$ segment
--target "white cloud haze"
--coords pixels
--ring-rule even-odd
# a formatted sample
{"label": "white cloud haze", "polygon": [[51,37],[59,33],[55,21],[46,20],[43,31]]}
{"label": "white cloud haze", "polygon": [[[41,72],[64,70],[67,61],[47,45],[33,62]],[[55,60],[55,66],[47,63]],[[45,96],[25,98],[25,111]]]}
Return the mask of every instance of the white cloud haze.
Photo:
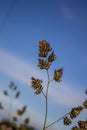
{"label": "white cloud haze", "polygon": [[[30,123],[34,128],[34,126],[38,128],[38,129],[41,128],[41,124],[40,126],[41,122],[38,118],[38,122],[37,119],[38,115],[37,114],[35,111],[36,110],[32,110],[34,109],[29,106],[30,107],[28,107],[26,112],[25,113],[21,118],[21,122],[20,121],[20,117],[17,116],[17,114],[17,110],[22,108],[24,105],[25,104],[23,104],[18,101],[14,99],[13,98],[11,102],[11,99],[8,95],[7,97],[5,96],[1,93],[0,94],[0,101],[2,104],[2,106],[6,109],[1,110],[0,113],[0,119],[4,118],[4,117],[8,119],[10,117],[16,116],[18,117],[19,121],[18,119],[18,123],[21,123],[26,117],[29,117],[30,119]],[[10,105],[11,103],[11,107]],[[35,118],[32,118],[33,117]]]}
{"label": "white cloud haze", "polygon": [[[36,65],[36,69],[32,63],[28,63],[23,61],[16,57],[4,50],[0,50],[0,71],[16,79],[24,84],[29,85],[30,80],[32,76],[32,75],[41,79],[46,79],[46,78],[45,74],[39,71]],[[51,99],[52,100],[56,103],[59,104],[71,106],[76,105],[76,104],[81,103],[82,100],[80,94],[81,96],[81,91],[79,90],[74,89],[76,88],[71,87],[72,85],[65,84],[61,83],[61,85],[56,84],[55,87],[51,87],[49,93],[49,95]],[[52,86],[54,86],[53,84]],[[80,102],[79,101],[80,98]],[[59,87],[60,86],[62,87]]]}

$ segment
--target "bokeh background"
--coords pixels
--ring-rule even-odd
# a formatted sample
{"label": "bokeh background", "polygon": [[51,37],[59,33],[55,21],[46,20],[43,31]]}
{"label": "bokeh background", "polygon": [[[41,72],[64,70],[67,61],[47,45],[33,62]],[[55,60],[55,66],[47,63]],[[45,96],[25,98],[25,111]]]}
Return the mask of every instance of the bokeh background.
{"label": "bokeh background", "polygon": [[[87,98],[84,93],[87,88],[87,1],[85,0],[0,0],[0,99],[8,109],[9,99],[4,97],[2,93],[3,89],[8,89],[9,82],[12,81],[16,84],[21,92],[21,96],[19,101],[13,101],[13,106],[12,113],[14,114],[17,107],[27,104],[28,105],[28,109],[25,115],[28,115],[30,119],[30,124],[36,128],[41,129],[43,124],[45,108],[43,95],[35,96],[33,91],[30,86],[30,80],[32,76],[42,79],[44,82],[44,88],[47,79],[45,71],[41,70],[37,67],[38,59],[38,42],[42,40],[47,40],[50,44],[54,51],[56,55],[56,61],[52,65],[50,69],[50,75],[52,78],[54,70],[63,67],[64,69],[63,73],[62,82],[58,84],[59,83],[52,82],[49,92],[49,104],[48,123],[52,122],[59,118],[71,110],[71,108],[75,106],[82,105],[82,102]],[[71,126],[67,127],[63,125],[63,121],[60,122],[49,128],[49,130],[53,129],[56,130],[70,130]],[[83,111],[83,113],[78,117],[84,121],[86,118],[87,112]],[[7,115],[5,112],[0,112],[0,118]],[[78,118],[72,123],[75,125]]]}

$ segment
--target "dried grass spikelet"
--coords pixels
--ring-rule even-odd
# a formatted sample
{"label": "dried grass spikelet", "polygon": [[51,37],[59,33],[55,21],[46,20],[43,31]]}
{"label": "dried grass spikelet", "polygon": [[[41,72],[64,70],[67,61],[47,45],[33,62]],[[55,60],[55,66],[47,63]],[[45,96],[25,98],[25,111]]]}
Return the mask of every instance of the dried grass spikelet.
{"label": "dried grass spikelet", "polygon": [[9,88],[15,90],[13,91],[17,90],[17,86],[15,85],[13,81],[11,81],[9,87]]}
{"label": "dried grass spikelet", "polygon": [[12,119],[14,119],[12,120],[16,122],[18,120],[16,116],[15,115]]}
{"label": "dried grass spikelet", "polygon": [[29,118],[25,118],[24,120],[24,124],[27,125],[30,121],[30,119]]}
{"label": "dried grass spikelet", "polygon": [[41,85],[35,92],[36,95],[40,94],[42,92],[43,88]]}
{"label": "dried grass spikelet", "polygon": [[17,90],[17,86],[15,84],[14,89],[15,90]]}
{"label": "dried grass spikelet", "polygon": [[22,124],[19,126],[19,130],[26,130],[26,128],[24,124]]}
{"label": "dried grass spikelet", "polygon": [[7,90],[4,90],[3,93],[5,96],[8,96],[8,94]]}
{"label": "dried grass spikelet", "polygon": [[77,117],[83,109],[83,107],[81,106],[77,106],[79,107],[72,108],[71,113],[70,111],[70,116],[72,119]]}
{"label": "dried grass spikelet", "polygon": [[16,122],[12,122],[11,126],[12,126],[13,129],[11,130],[17,130],[18,129],[17,126]]}
{"label": "dried grass spikelet", "polygon": [[27,107],[26,105],[22,107],[22,113],[24,113],[26,111]]}
{"label": "dried grass spikelet", "polygon": [[71,130],[79,130],[77,126],[74,126],[74,128],[73,126]]}
{"label": "dried grass spikelet", "polygon": [[87,121],[78,121],[78,124],[80,128],[87,128]]}
{"label": "dried grass spikelet", "polygon": [[84,108],[87,109],[87,101],[86,99],[83,103]]}
{"label": "dried grass spikelet", "polygon": [[38,55],[40,56],[38,57],[46,57],[48,53],[47,51],[40,51]]}
{"label": "dried grass spikelet", "polygon": [[65,126],[66,125],[70,125],[71,123],[71,119],[67,117],[65,117],[63,122]]}
{"label": "dried grass spikelet", "polygon": [[43,89],[42,85],[40,84],[42,84],[42,80],[36,79],[33,77],[31,79],[31,86],[35,91],[36,96],[37,95],[41,93]]}
{"label": "dried grass spikelet", "polygon": [[50,46],[49,42],[45,41],[47,40],[43,40],[39,42],[39,55],[38,53],[39,57],[46,57],[49,51],[53,50],[52,49]]}
{"label": "dried grass spikelet", "polygon": [[59,69],[54,71],[54,80],[57,82],[61,82],[63,80],[61,80],[63,72],[63,68]]}
{"label": "dried grass spikelet", "polygon": [[18,115],[20,116],[24,114],[26,112],[27,106],[26,105],[21,108],[23,109],[18,109],[17,112]]}
{"label": "dried grass spikelet", "polygon": [[17,114],[20,116],[22,116],[23,113],[22,110],[17,110]]}
{"label": "dried grass spikelet", "polygon": [[15,98],[19,98],[20,94],[20,91],[18,91],[15,96]]}
{"label": "dried grass spikelet", "polygon": [[3,107],[1,101],[0,104],[0,108],[2,111]]}
{"label": "dried grass spikelet", "polygon": [[9,88],[13,88],[14,87],[14,83],[15,82],[11,81],[9,87]]}
{"label": "dried grass spikelet", "polygon": [[54,51],[52,51],[48,58],[48,62],[53,62],[56,58],[56,54],[55,56]]}
{"label": "dried grass spikelet", "polygon": [[41,69],[49,69],[49,68],[51,64],[51,62],[47,61],[46,61],[43,59],[38,59],[38,67]]}
{"label": "dried grass spikelet", "polygon": [[31,86],[34,90],[38,88],[40,84],[41,85],[42,84],[42,80],[37,79],[33,77],[31,79]]}
{"label": "dried grass spikelet", "polygon": [[87,94],[87,90],[85,90],[85,94]]}

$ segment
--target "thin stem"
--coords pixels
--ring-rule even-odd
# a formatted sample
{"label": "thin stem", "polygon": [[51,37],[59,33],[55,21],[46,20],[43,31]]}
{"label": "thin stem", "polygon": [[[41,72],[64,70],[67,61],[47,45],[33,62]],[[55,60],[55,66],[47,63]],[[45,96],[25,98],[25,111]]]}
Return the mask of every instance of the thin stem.
{"label": "thin stem", "polygon": [[47,129],[46,128],[47,117],[48,111],[48,93],[49,83],[50,79],[49,81],[49,74],[47,69],[48,82],[47,83],[46,93],[45,97],[46,101],[45,104],[46,108],[45,113],[45,117],[44,121],[43,130]]}
{"label": "thin stem", "polygon": [[13,98],[13,90],[11,89],[9,97],[10,97],[9,110],[9,117],[11,121],[12,115],[12,104],[13,100],[12,102]]}
{"label": "thin stem", "polygon": [[53,79],[48,82],[51,83],[54,79],[53,77]]}
{"label": "thin stem", "polygon": [[43,91],[42,89],[42,93],[45,98],[46,98],[46,96]]}
{"label": "thin stem", "polygon": [[69,112],[67,113],[63,116],[55,121],[46,126],[45,129],[46,129],[51,126],[55,124],[61,120],[62,119],[69,114],[71,113]]}

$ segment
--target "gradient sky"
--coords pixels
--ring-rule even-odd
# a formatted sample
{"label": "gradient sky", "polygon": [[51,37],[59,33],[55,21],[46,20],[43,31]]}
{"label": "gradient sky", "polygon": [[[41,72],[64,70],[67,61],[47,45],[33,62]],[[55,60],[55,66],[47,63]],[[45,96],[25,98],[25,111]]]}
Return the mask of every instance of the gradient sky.
{"label": "gradient sky", "polygon": [[[37,68],[38,48],[38,41],[45,40],[49,41],[51,46],[55,52],[56,56],[57,57],[50,70],[50,75],[52,76],[54,70],[63,67],[64,69],[62,81],[60,84],[53,82],[49,92],[49,112],[48,123],[49,123],[59,118],[64,114],[70,111],[72,107],[79,105],[86,99],[84,92],[87,88],[87,0],[28,0],[0,0],[0,86],[1,92],[3,89],[7,89],[10,81],[14,81],[21,91],[21,97],[19,102],[14,102],[20,106],[23,104],[27,104],[29,106],[28,113],[32,124],[36,127],[41,127],[44,117],[44,102],[43,95],[35,96],[33,91],[30,87],[30,79],[32,76],[46,80],[46,75],[45,71],[40,70]],[[52,129],[58,130],[70,130],[71,126],[67,127],[63,126],[61,121],[55,125]],[[80,118],[84,120],[86,119],[86,113],[84,111]],[[5,99],[1,94],[1,99],[8,103],[9,99]]]}

